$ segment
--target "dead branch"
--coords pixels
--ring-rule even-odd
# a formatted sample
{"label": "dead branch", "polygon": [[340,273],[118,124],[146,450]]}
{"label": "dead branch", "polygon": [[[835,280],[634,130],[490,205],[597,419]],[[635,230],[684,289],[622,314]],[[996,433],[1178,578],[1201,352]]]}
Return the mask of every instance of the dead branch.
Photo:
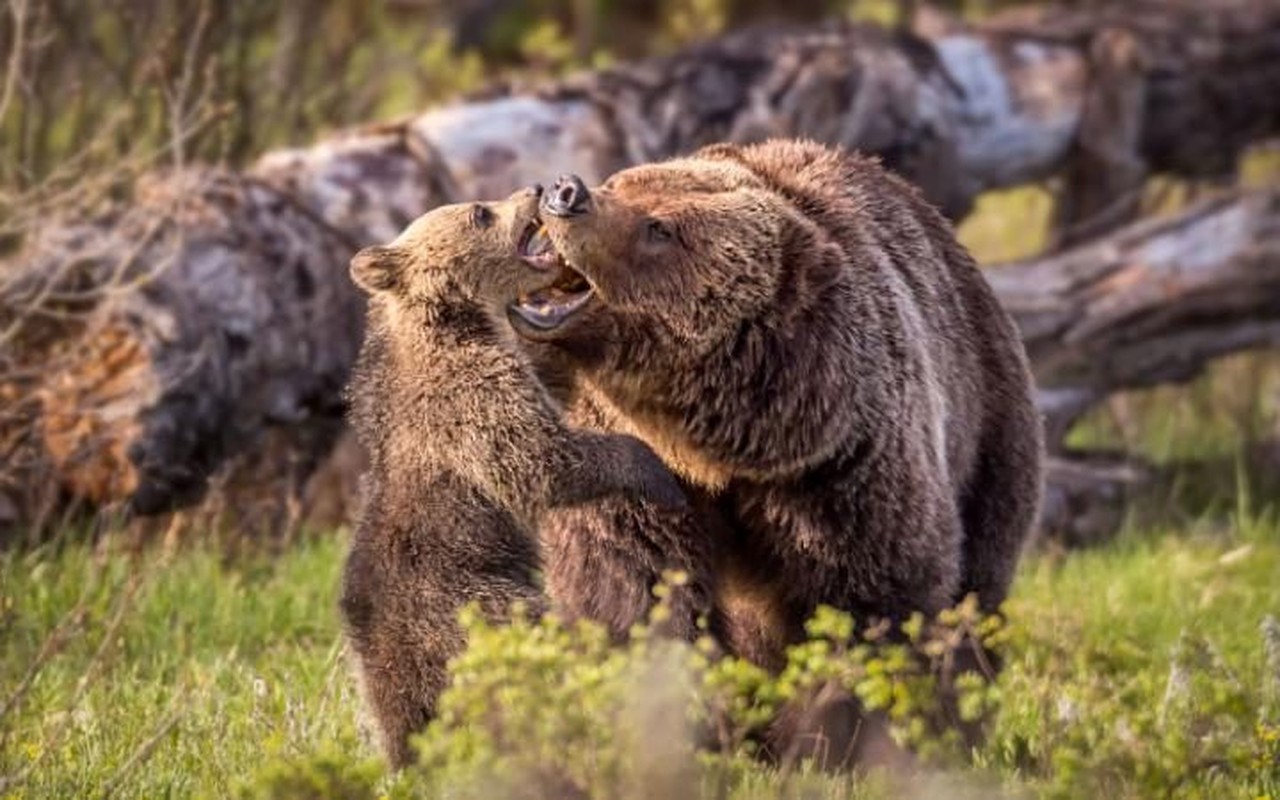
{"label": "dead branch", "polygon": [[1174,217],[1140,223],[1057,256],[988,271],[990,282],[1021,328],[1037,380],[1051,446],[1058,446],[1077,417],[1113,391],[1188,380],[1198,374],[1207,362],[1233,351],[1280,345],[1280,193],[1272,190],[1209,199]]}

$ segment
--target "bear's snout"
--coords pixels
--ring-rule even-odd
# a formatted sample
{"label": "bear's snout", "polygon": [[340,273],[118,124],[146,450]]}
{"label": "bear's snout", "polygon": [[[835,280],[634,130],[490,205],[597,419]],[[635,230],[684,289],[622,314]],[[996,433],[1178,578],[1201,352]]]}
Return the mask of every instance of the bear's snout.
{"label": "bear's snout", "polygon": [[559,177],[550,191],[542,194],[541,205],[544,212],[553,216],[566,217],[579,215],[586,212],[590,196],[588,189],[580,177],[575,174],[567,174]]}

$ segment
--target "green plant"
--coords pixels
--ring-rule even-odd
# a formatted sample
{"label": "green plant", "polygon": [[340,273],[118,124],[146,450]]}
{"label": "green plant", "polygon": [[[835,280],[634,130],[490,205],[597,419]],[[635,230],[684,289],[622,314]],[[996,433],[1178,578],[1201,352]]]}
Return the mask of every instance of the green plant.
{"label": "green plant", "polygon": [[[550,619],[489,627],[472,618],[473,644],[455,665],[457,681],[439,721],[422,736],[422,764],[393,777],[357,732],[358,704],[341,650],[335,605],[344,535],[309,536],[277,555],[246,550],[231,558],[205,538],[171,552],[154,548],[131,554],[109,540],[97,545],[69,535],[38,549],[0,553],[0,794],[7,797],[92,796],[108,785],[122,797],[245,795],[269,797],[561,797],[576,789],[605,797],[777,798],[992,797],[998,783],[1015,797],[1280,797],[1280,585],[1280,520],[1264,507],[1250,512],[1240,527],[1132,532],[1105,547],[1059,556],[1031,555],[1023,565],[1002,625],[986,622],[963,607],[933,624],[913,619],[899,632],[857,629],[846,615],[823,610],[777,676],[733,659],[716,659],[707,644],[677,646],[641,635],[627,647],[611,647],[593,626],[567,626]],[[929,767],[914,777],[822,774],[801,763],[774,767],[753,756],[752,744],[776,707],[832,678],[882,710],[901,740],[924,752]],[[929,641],[955,642],[960,630],[987,640],[1005,662],[995,683],[964,687],[955,708],[987,718],[987,740],[970,751],[938,731],[935,666]]]}

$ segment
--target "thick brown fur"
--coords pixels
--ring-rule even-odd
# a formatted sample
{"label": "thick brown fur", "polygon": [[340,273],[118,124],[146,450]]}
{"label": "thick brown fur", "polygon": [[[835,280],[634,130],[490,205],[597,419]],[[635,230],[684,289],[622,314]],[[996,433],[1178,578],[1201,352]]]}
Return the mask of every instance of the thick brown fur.
{"label": "thick brown fur", "polygon": [[[651,500],[609,497],[588,505],[551,509],[541,525],[546,590],[556,614],[568,621],[587,619],[603,625],[615,641],[625,641],[633,626],[650,621],[656,634],[692,642],[705,633],[716,639],[725,638],[727,620],[715,602],[717,553],[727,550],[722,541],[728,534],[715,509],[695,487],[684,485],[691,507],[676,509]],[[609,431],[617,427],[601,418],[597,408],[576,402],[568,408],[567,420],[576,426]],[[657,586],[665,587],[665,617],[652,620]]]}
{"label": "thick brown fur", "polygon": [[518,257],[518,237],[536,217],[537,192],[530,190],[499,203],[458,205],[438,209],[415,221],[392,245],[364,249],[351,261],[352,278],[371,295],[365,341],[348,392],[351,424],[370,457],[362,513],[344,573],[341,606],[362,693],[388,758],[397,767],[412,760],[408,739],[434,716],[436,700],[447,684],[446,663],[465,643],[456,615],[464,604],[474,601],[491,620],[504,619],[518,602],[534,615],[546,605],[535,579],[540,560],[535,527],[550,508],[627,494],[677,509],[686,504],[678,483],[648,447],[632,437],[569,429],[514,340],[502,309],[512,298],[549,280]]}
{"label": "thick brown fur", "polygon": [[[719,576],[721,603],[730,614],[728,648],[773,666],[820,603],[852,612],[859,620],[902,620],[915,610],[933,614],[973,592],[985,610],[995,611],[1006,596],[1019,553],[1034,521],[1041,482],[1042,434],[1022,345],[1013,325],[946,221],[914,189],[870,160],[809,142],[774,141],[752,146],[716,145],[683,159],[624,170],[593,191],[577,214],[543,217],[561,257],[592,284],[595,297],[552,331],[526,325],[514,307],[515,328],[540,346],[555,345],[580,374],[580,401],[612,428],[648,442],[686,481],[713,501],[733,532],[727,557],[735,566]],[[607,527],[597,524],[543,534],[568,539]]]}

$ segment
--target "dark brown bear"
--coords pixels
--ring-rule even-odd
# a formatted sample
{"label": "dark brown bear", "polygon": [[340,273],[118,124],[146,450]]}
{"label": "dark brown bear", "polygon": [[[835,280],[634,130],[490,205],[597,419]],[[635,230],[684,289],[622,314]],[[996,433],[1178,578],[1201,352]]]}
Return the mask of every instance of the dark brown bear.
{"label": "dark brown bear", "polygon": [[[1020,338],[947,222],[915,190],[867,159],[808,142],[773,141],[753,146],[716,145],[685,158],[621,171],[593,191],[569,175],[543,196],[542,217],[563,261],[558,281],[511,306],[513,325],[528,340],[555,347],[579,372],[580,403],[608,429],[634,434],[648,443],[726,519],[733,533],[718,574],[720,601],[730,615],[729,648],[772,667],[820,603],[852,612],[859,620],[901,620],[916,610],[932,614],[975,592],[984,609],[995,610],[1006,595],[1022,545],[1034,521],[1040,489],[1042,434]],[[543,532],[549,541],[611,536],[610,522],[584,512]]]}
{"label": "dark brown bear", "polygon": [[465,644],[456,616],[462,605],[474,601],[491,620],[507,617],[517,602],[536,614],[545,607],[534,573],[540,565],[535,526],[548,509],[624,493],[662,506],[681,507],[685,502],[678,484],[649,448],[631,437],[568,429],[519,348],[505,318],[504,305],[519,293],[545,286],[550,279],[545,254],[537,253],[537,191],[527,191],[500,203],[455,205],[438,209],[415,221],[392,245],[361,250],[351,262],[351,276],[370,296],[366,339],[348,390],[351,422],[371,461],[364,482],[364,506],[344,574],[341,605],[362,691],[389,760],[398,767],[412,759],[407,737],[425,726],[447,681],[446,664]]}
{"label": "dark brown bear", "polygon": [[[652,631],[663,636],[692,642],[707,632],[716,640],[725,640],[727,619],[715,602],[719,553],[730,551],[725,545],[729,535],[713,507],[673,509],[654,502],[614,496],[588,505],[551,509],[541,525],[545,589],[558,615],[566,620],[587,619],[603,624],[615,641],[624,641],[635,624],[653,620]],[[565,417],[572,425],[614,431],[619,426],[600,417],[597,409],[578,401],[569,406]],[[665,583],[666,617],[654,620],[655,587]],[[537,359],[544,372],[549,359]],[[668,580],[673,574],[682,578],[677,584]]]}

